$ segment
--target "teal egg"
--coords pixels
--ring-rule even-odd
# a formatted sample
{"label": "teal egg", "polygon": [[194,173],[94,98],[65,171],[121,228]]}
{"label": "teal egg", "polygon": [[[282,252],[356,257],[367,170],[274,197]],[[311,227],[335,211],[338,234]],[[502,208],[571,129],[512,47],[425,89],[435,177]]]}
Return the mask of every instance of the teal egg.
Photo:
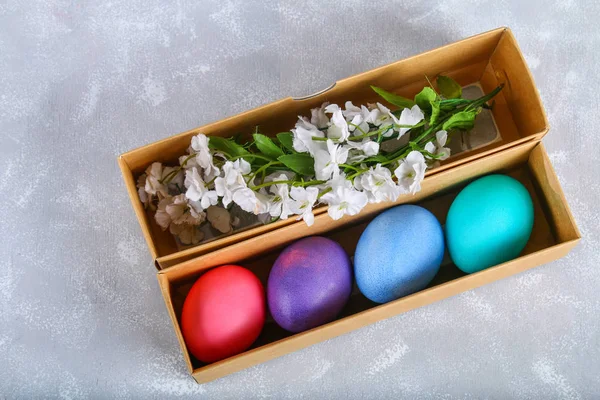
{"label": "teal egg", "polygon": [[473,273],[515,258],[519,255],[526,245],[532,232],[534,219],[534,208],[530,194],[522,184],[513,178],[503,175],[491,175],[476,180],[464,188],[455,199],[448,212],[446,223],[446,242],[451,257],[456,266],[466,273]]}

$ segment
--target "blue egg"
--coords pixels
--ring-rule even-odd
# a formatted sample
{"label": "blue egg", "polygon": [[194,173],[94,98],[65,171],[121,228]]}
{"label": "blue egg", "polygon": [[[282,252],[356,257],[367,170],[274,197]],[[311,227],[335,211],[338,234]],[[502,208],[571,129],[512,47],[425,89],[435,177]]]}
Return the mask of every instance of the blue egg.
{"label": "blue egg", "polygon": [[358,242],[354,260],[356,281],[359,289],[367,298],[378,303],[388,302],[421,290],[429,284],[438,271],[444,255],[444,239],[442,227],[434,215],[424,208],[413,205],[402,205],[390,209],[377,216],[366,228]]}
{"label": "blue egg", "polygon": [[473,273],[510,260],[518,256],[526,245],[532,232],[534,217],[534,208],[530,194],[522,184],[513,178],[503,175],[491,175],[479,179],[466,186],[455,199],[448,212],[446,223],[446,234],[449,253],[455,265],[465,273]]}

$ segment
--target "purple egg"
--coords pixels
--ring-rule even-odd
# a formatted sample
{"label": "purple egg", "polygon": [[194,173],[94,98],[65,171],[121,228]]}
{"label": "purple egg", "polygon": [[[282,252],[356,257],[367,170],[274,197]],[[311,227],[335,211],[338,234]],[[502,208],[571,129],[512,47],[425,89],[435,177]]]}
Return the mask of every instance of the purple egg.
{"label": "purple egg", "polygon": [[336,242],[326,238],[314,236],[302,239],[287,247],[278,257],[270,273],[267,286],[267,294],[269,309],[275,321],[283,328],[291,332],[301,332],[334,320],[349,300],[352,288],[352,269],[349,257],[342,247]]}

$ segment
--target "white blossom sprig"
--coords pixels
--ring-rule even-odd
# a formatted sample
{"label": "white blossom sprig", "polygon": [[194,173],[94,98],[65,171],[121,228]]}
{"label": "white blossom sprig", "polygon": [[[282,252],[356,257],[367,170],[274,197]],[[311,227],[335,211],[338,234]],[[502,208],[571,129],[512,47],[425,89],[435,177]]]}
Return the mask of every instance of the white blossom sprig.
{"label": "white blossom sprig", "polygon": [[185,245],[198,243],[203,237],[200,227],[207,223],[220,233],[227,234],[233,231],[234,220],[229,211],[233,205],[264,220],[295,218],[304,220],[309,227],[314,221],[313,209],[319,205],[327,205],[329,217],[335,219],[358,214],[367,204],[397,200],[401,194],[413,194],[419,191],[427,169],[432,168],[450,156],[450,149],[446,146],[454,132],[471,129],[481,108],[501,90],[502,86],[476,100],[462,99],[462,88],[449,77],[439,76],[437,80],[438,93],[431,87],[426,87],[411,100],[378,88],[372,87],[385,101],[397,107],[394,111],[380,103],[356,106],[348,100],[343,107],[327,103],[311,110],[310,117],[299,116],[294,128],[270,138],[256,130],[251,141],[241,142],[231,139],[200,134],[193,137],[187,154],[180,157],[178,166],[164,166],[159,163],[152,163],[138,179],[138,192],[141,200],[147,208],[156,210],[155,219],[164,230],[168,229]]}

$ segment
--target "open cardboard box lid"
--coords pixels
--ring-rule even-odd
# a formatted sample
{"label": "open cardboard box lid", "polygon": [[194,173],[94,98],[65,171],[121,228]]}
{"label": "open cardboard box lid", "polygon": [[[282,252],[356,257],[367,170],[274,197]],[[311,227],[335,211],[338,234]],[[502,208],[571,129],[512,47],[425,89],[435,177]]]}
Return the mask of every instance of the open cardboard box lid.
{"label": "open cardboard box lid", "polygon": [[[349,100],[356,104],[381,101],[369,86],[374,85],[407,97],[411,98],[428,84],[426,78],[444,74],[451,77],[464,86],[478,85],[486,94],[503,82],[505,87],[496,97],[492,113],[500,138],[490,143],[454,156],[442,163],[440,167],[428,171],[426,178],[499,151],[531,141],[539,141],[548,130],[548,121],[531,74],[512,33],[508,28],[499,28],[396,62],[338,81],[330,87],[313,95],[299,98],[288,97],[243,113],[165,139],[123,154],[118,159],[131,201],[150,251],[156,262],[157,268],[161,269],[230,245],[297,222],[293,218],[244,230],[185,250],[180,250],[171,234],[163,231],[155,222],[153,216],[145,210],[137,195],[136,178],[154,161],[177,164],[177,157],[185,153],[193,136],[199,133],[228,137],[238,133],[250,134],[255,126],[260,126],[263,133],[272,136],[293,127],[299,115],[306,115],[310,109],[327,102],[342,104]],[[314,213],[324,212],[324,207]]]}

